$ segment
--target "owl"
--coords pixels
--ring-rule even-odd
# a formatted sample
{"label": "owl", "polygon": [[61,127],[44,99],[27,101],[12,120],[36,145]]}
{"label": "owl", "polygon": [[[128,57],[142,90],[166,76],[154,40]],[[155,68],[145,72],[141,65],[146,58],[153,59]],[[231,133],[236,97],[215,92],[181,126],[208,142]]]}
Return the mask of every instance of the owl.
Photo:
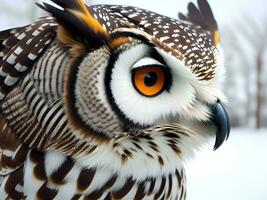
{"label": "owl", "polygon": [[197,5],[189,2],[187,15],[179,14],[179,20],[160,15],[156,13],[135,7],[112,5],[86,5],[80,0],[52,0],[51,4],[37,4],[51,15],[29,25],[0,32],[0,174],[1,178],[0,199],[22,199],[67,200],[90,199],[117,200],[166,199],[173,200],[186,199],[186,179],[184,163],[211,138],[215,138],[215,150],[228,138],[230,129],[228,115],[223,103],[225,99],[219,84],[223,76],[223,71],[218,28],[210,7],[206,0],[199,0]]}

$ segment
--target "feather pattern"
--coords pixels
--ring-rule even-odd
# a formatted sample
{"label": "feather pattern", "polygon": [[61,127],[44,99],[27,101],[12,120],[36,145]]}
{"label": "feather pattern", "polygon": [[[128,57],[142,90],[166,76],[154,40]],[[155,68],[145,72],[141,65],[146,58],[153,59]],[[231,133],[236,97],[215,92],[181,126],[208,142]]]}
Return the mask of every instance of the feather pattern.
{"label": "feather pattern", "polygon": [[[82,0],[64,0],[66,1],[58,0],[53,0],[53,2],[57,4],[63,8],[63,10],[57,8],[48,4],[44,3],[44,5],[39,6],[50,13],[55,17],[59,24],[63,26],[68,32],[72,33],[72,37],[78,37],[89,44],[91,48],[96,48],[106,43],[107,42],[108,34],[107,30],[93,17]],[[62,38],[67,36],[60,35],[62,41]]]}
{"label": "feather pattern", "polygon": [[[195,135],[174,124],[170,124],[165,126],[153,127],[144,131],[125,133],[125,135],[116,137],[110,141],[110,145],[105,144],[97,147],[89,153],[87,158],[82,157],[74,159],[53,151],[42,152],[34,150],[30,150],[27,154],[26,162],[15,171],[20,174],[23,167],[25,176],[17,176],[15,183],[12,176],[6,176],[0,189],[0,194],[12,197],[19,184],[27,194],[29,199],[72,199],[78,196],[82,198],[99,199],[185,199],[186,195],[185,187],[186,183],[185,174],[180,162],[177,162],[182,154],[184,150],[178,146],[180,142]],[[110,163],[109,166],[103,165],[102,167],[94,164],[94,162],[84,162],[88,158],[94,156],[99,158],[103,153],[114,158],[114,163]],[[134,167],[132,162],[140,159],[138,169],[146,166],[150,171],[150,167],[155,168],[150,176],[136,176],[137,170],[129,171],[128,167]],[[174,168],[168,169],[167,159],[173,159]],[[121,166],[121,169],[111,169],[116,165],[117,159]],[[166,149],[167,145],[170,149],[164,154],[162,150]],[[157,170],[155,162],[158,162],[161,167]],[[109,148],[113,148],[116,153],[112,153]],[[162,141],[169,141],[169,144],[162,143]],[[102,148],[107,148],[105,153]],[[126,169],[129,173],[123,173]],[[151,130],[153,130],[153,134],[151,136]],[[13,190],[9,189],[12,185]],[[34,180],[34,186],[31,185]],[[19,195],[24,197],[24,194]]]}
{"label": "feather pattern", "polygon": [[[39,56],[45,48],[51,41],[55,32],[53,31],[56,24],[52,23],[50,19],[44,19],[40,21],[33,24],[22,29],[15,30],[14,36],[11,32],[11,36],[1,42],[2,47],[2,51],[0,53],[2,56],[0,60],[0,102],[14,87],[19,81],[19,79],[25,75],[27,71],[31,68],[35,61]],[[5,35],[6,33],[2,34]]]}
{"label": "feather pattern", "polygon": [[28,149],[26,145],[20,143],[16,135],[8,125],[4,117],[1,114],[0,119],[0,125],[1,129],[0,136],[0,176],[4,176],[11,173],[21,166],[24,162],[25,161]]}
{"label": "feather pattern", "polygon": [[[198,25],[177,20],[138,8],[127,6],[115,6],[97,5],[93,8],[96,13],[102,13],[98,20],[105,24],[107,23],[106,27],[117,34],[119,33],[124,36],[126,31],[126,35],[137,35],[137,37],[145,38],[150,41],[150,43],[162,49],[176,57],[178,59],[184,62],[185,66],[189,67],[192,72],[197,78],[200,81],[209,81],[214,78],[217,64],[217,58],[218,50],[214,42],[215,36],[218,41],[218,32],[214,33],[209,30],[205,29]],[[114,32],[114,26],[111,26],[114,18],[119,22]],[[102,19],[108,19],[112,22],[107,22]]]}
{"label": "feather pattern", "polygon": [[[186,199],[186,181],[183,166],[184,160],[196,150],[187,146],[198,148],[205,138],[178,124],[163,124],[144,129],[128,130],[122,129],[121,124],[117,123],[119,117],[112,115],[110,110],[103,108],[106,102],[96,97],[105,97],[96,86],[100,81],[99,74],[103,73],[103,63],[108,62],[111,56],[106,48],[116,49],[123,44],[129,42],[131,37],[138,39],[162,49],[184,63],[200,82],[213,80],[217,63],[217,49],[213,39],[215,24],[210,8],[205,0],[199,0],[199,10],[193,4],[189,4],[189,13],[188,17],[180,15],[183,19],[192,23],[179,21],[138,8],[125,6],[99,5],[87,7],[79,0],[51,0],[63,9],[59,9],[44,3],[41,7],[50,13],[52,17],[43,18],[31,25],[0,32],[0,174],[3,179],[0,189],[0,199],[139,199]],[[68,110],[66,102],[77,98],[77,93],[67,91],[68,85],[74,84],[77,71],[82,73],[80,85],[91,90],[92,94],[84,92],[81,108],[90,100],[91,106],[89,112],[85,109],[80,110],[93,119],[91,134],[85,135],[81,126],[75,129],[70,116],[75,115]],[[97,140],[93,135],[98,133],[98,129],[104,128],[114,132],[112,136],[102,140]],[[78,70],[79,65],[82,61],[95,64],[95,68]],[[88,77],[92,79],[91,83],[86,82]],[[98,120],[100,115],[105,121]],[[83,124],[81,119],[77,125]]]}

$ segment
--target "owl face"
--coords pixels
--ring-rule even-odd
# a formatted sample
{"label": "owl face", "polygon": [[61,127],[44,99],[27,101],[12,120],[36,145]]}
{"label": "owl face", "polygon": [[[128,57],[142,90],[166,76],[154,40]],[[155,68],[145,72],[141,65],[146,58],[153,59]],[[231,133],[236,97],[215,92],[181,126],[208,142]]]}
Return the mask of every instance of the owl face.
{"label": "owl face", "polygon": [[[222,68],[219,55],[217,29],[213,31],[214,25],[210,27],[205,24],[196,24],[189,18],[182,18],[189,21],[179,21],[147,11],[131,7],[109,6],[99,6],[88,8],[78,0],[75,5],[61,5],[64,9],[58,10],[49,5],[45,4],[47,11],[53,14],[61,25],[58,32],[59,41],[67,45],[72,45],[72,60],[66,72],[66,84],[64,89],[66,109],[70,119],[70,126],[85,138],[104,140],[108,140],[126,131],[133,130],[138,130],[173,122],[199,133],[214,132],[217,136],[215,148],[218,148],[229,134],[229,123],[227,114],[220,101],[224,98],[218,87],[218,81],[222,74]],[[112,18],[111,12],[116,12],[116,18]],[[214,17],[208,20],[214,23]],[[78,39],[73,41],[73,37]]]}
{"label": "owl face", "polygon": [[[155,125],[164,121],[168,122],[175,117],[188,117],[188,112],[193,105],[195,100],[195,92],[191,82],[190,72],[185,67],[182,62],[159,48],[141,42],[137,40],[133,40],[134,44],[124,44],[115,51],[113,55],[113,61],[109,64],[107,76],[108,81],[106,89],[108,94],[110,94],[110,104],[116,107],[117,113],[120,117],[137,127],[145,127]],[[205,118],[200,118],[200,120],[205,120]]]}

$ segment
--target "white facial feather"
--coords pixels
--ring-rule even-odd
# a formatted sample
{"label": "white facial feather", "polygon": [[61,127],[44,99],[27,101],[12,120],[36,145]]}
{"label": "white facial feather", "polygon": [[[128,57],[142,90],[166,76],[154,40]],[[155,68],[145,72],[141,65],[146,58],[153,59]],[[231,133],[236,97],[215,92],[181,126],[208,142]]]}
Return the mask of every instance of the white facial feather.
{"label": "white facial feather", "polygon": [[[167,140],[164,132],[160,133],[155,132],[150,135],[153,139],[152,141],[158,146],[161,158],[165,164],[161,166],[158,162],[158,158],[153,151],[145,139],[139,139],[138,143],[142,148],[142,150],[135,147],[132,142],[131,138],[127,136],[119,141],[118,147],[114,148],[112,139],[108,144],[99,145],[94,153],[87,156],[85,155],[76,160],[84,167],[102,169],[113,173],[119,172],[120,176],[125,177],[132,177],[137,180],[141,181],[148,177],[160,177],[163,175],[167,175],[175,172],[176,169],[182,169],[183,165],[186,161],[194,156],[196,150],[199,150],[203,145],[209,141],[209,135],[213,130],[209,129],[208,127],[203,129],[203,134],[199,134],[189,130],[182,126],[177,125],[177,129],[181,128],[181,132],[185,132],[187,134],[178,134],[180,139],[177,145],[181,152],[179,155],[175,153],[169,145]],[[122,164],[121,156],[123,153],[124,149],[135,149],[133,156],[129,157],[126,162]],[[156,156],[155,158],[148,157],[147,153]]]}
{"label": "white facial feather", "polygon": [[171,115],[173,116],[184,113],[190,106],[194,98],[194,91],[187,78],[190,75],[181,68],[185,68],[181,62],[176,59],[170,60],[166,59],[167,65],[170,69],[172,74],[172,83],[170,91],[164,91],[156,97],[149,97],[143,96],[133,87],[131,71],[134,68],[138,67],[139,61],[143,64],[157,64],[156,60],[147,58],[149,50],[147,45],[138,45],[124,52],[119,56],[112,72],[111,88],[116,103],[119,108],[125,115],[127,117],[135,123],[142,125],[151,125],[160,119]]}

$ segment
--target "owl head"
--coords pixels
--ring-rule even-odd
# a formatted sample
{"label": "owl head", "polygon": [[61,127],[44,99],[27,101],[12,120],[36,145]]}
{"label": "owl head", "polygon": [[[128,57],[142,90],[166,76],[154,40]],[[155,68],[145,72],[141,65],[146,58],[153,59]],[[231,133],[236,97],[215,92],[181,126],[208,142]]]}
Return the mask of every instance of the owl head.
{"label": "owl head", "polygon": [[219,34],[217,25],[209,5],[206,0],[198,0],[198,7],[191,3],[188,7],[188,15],[179,14],[180,20],[174,19],[149,11],[134,7],[124,6],[103,5],[87,6],[80,0],[52,0],[57,6],[44,3],[41,7],[50,13],[59,24],[57,34],[57,40],[69,50],[71,59],[66,68],[64,90],[64,97],[65,109],[69,119],[69,124],[79,137],[100,143],[127,133],[134,133],[144,129],[148,133],[172,124],[176,124],[194,133],[208,135],[212,134],[216,135],[215,150],[219,147],[230,134],[228,115],[222,103],[225,99],[219,87],[219,83],[223,76],[223,66],[221,60],[221,52],[219,46]]}

